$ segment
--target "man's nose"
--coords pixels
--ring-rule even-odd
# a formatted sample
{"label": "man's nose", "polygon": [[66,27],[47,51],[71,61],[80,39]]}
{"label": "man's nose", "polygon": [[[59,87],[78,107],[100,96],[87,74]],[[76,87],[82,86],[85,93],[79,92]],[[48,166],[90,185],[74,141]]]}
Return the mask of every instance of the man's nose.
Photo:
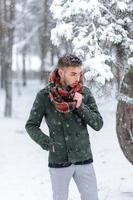
{"label": "man's nose", "polygon": [[77,75],[76,77],[76,81],[79,82],[80,78],[81,77]]}

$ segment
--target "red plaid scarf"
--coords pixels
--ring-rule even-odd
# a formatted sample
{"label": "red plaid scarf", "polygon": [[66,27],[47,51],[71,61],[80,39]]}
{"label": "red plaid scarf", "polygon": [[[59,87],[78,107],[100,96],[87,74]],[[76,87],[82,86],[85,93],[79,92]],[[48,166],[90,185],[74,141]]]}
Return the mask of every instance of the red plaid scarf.
{"label": "red plaid scarf", "polygon": [[83,85],[83,75],[81,75],[80,80],[78,84],[72,88],[70,86],[69,90],[70,89],[69,91],[63,87],[60,81],[60,75],[58,74],[58,70],[57,68],[50,74],[49,79],[49,85],[48,83],[49,91],[49,97],[51,101],[54,105],[57,111],[64,113],[67,113],[75,109],[76,107],[76,101],[73,100],[76,91],[77,92],[82,93]]}

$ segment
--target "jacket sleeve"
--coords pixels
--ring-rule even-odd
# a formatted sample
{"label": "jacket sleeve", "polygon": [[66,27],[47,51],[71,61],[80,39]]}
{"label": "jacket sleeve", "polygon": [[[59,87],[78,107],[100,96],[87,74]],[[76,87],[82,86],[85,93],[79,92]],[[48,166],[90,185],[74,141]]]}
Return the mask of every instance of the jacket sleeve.
{"label": "jacket sleeve", "polygon": [[81,119],[82,117],[82,121],[83,120],[85,124],[87,124],[92,128],[97,131],[98,131],[102,128],[103,124],[103,120],[101,115],[98,110],[98,108],[96,104],[96,102],[92,94],[88,88],[86,88],[87,90],[87,99],[86,103],[82,103],[79,108],[76,109],[76,112]]}
{"label": "jacket sleeve", "polygon": [[40,125],[42,121],[44,115],[44,111],[45,107],[44,99],[43,95],[41,91],[40,90],[37,94],[31,110],[30,113],[29,119],[27,121],[25,127],[26,130],[32,139],[38,144],[45,150],[49,150],[49,146],[50,142],[49,140],[49,136],[48,136],[42,132],[41,128],[40,130]]}

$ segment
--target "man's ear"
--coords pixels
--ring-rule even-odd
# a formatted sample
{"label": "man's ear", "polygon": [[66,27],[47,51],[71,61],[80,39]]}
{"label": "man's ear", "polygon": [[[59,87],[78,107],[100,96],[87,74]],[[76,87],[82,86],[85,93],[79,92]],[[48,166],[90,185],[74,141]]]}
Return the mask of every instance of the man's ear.
{"label": "man's ear", "polygon": [[63,71],[60,67],[58,70],[58,72],[60,76],[61,77],[62,77]]}

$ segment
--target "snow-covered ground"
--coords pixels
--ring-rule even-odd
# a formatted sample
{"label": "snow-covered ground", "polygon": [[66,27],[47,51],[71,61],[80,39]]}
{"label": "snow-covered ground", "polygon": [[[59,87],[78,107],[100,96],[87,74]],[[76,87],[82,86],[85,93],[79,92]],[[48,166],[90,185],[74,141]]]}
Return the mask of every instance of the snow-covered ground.
{"label": "snow-covered ground", "polygon": [[[7,119],[3,117],[4,103],[4,92],[0,90],[0,130],[1,134],[0,141],[0,200],[52,200],[52,193],[47,161],[48,153],[31,140],[26,132],[24,127],[30,111],[33,101],[38,90],[43,87],[39,82],[35,81],[28,84],[28,87],[23,89],[21,92],[21,96],[18,96],[16,86],[13,87],[13,115],[12,119]],[[98,182],[99,198],[101,200],[129,200],[133,199],[133,167],[126,159],[122,153],[118,143],[115,128],[115,120],[116,102],[114,98],[104,99],[104,102],[99,101],[98,103],[99,109],[104,119],[104,126],[100,132],[96,132],[89,128],[94,158],[94,165]],[[73,180],[72,179],[69,189],[69,200],[80,200],[79,193]],[[48,129],[44,120],[41,127],[44,132],[48,134]]]}

